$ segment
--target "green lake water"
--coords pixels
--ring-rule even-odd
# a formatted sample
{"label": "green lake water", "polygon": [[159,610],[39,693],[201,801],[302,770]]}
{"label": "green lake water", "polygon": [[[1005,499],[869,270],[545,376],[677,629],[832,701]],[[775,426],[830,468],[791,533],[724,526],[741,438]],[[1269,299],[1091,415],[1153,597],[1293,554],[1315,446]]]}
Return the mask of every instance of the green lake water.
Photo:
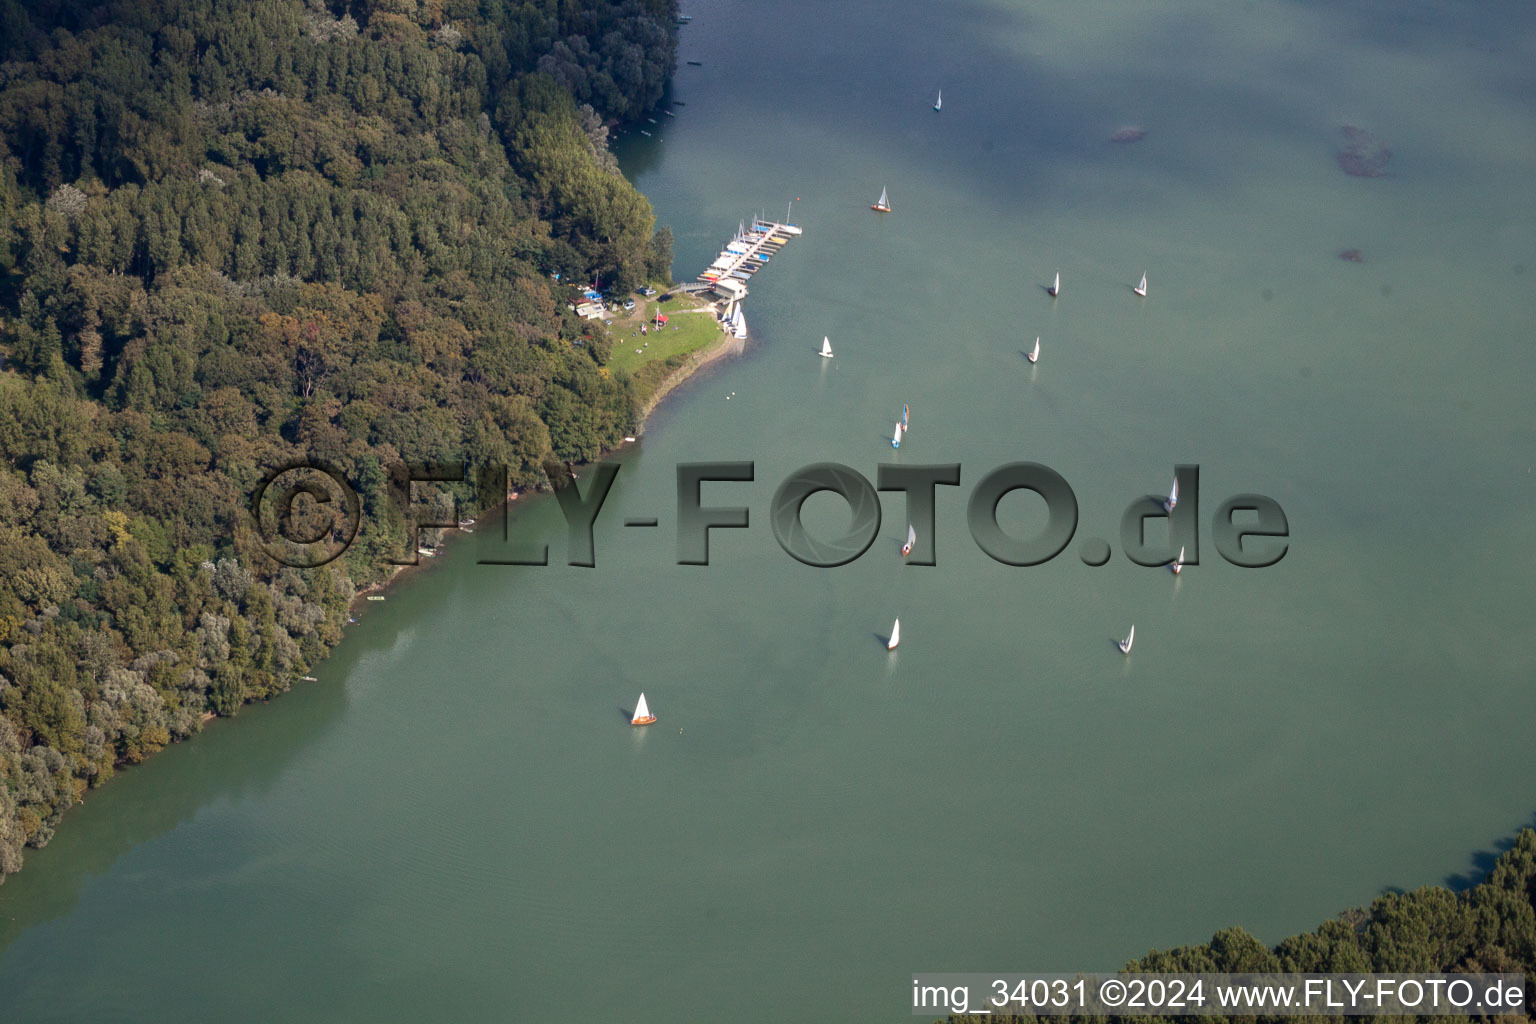
{"label": "green lake water", "polygon": [[[623,1021],[906,1019],[912,971],[1096,971],[1239,924],[1271,943],[1378,894],[1459,876],[1536,811],[1532,619],[1536,485],[1536,287],[1536,13],[1526,4],[808,3],[701,0],[688,6],[670,116],[614,142],[625,169],[677,234],[677,277],[691,280],[744,217],[791,215],[805,231],[752,280],[745,353],[709,367],[666,401],[631,447],[596,528],[596,569],[565,566],[565,529],[552,499],[518,502],[512,530],[550,543],[549,568],[477,566],[501,548],[492,522],[364,612],[312,685],[243,712],[97,790],[0,891],[0,1015],[7,1020],[532,1020],[570,1012]],[[767,509],[780,480],[818,461],[845,462],[873,480],[881,462],[962,464],[962,486],[939,489],[936,567],[902,565],[906,510],[890,493],[879,538],[861,559],[837,570],[803,567],[774,542]],[[1046,566],[1009,568],[978,551],[964,523],[971,487],[997,465],[1042,462],[1070,481],[1081,509],[1076,539]],[[1119,549],[1119,514],[1136,497],[1165,491],[1176,462],[1200,465],[1201,562],[1179,576],[1131,564]],[[676,464],[752,459],[755,482],[705,485],[705,504],[749,506],[751,528],[713,532],[709,567],[676,566]],[[1241,570],[1216,555],[1209,518],[1224,498],[1247,491],[1274,497],[1290,518],[1290,551],[1277,566]],[[1334,160],[1346,123],[1368,130],[1393,152],[1382,178],[1348,177]],[[1034,533],[1043,511],[1020,491],[998,508],[1010,532]],[[834,497],[806,503],[808,527],[830,538],[848,521]],[[1100,536],[1116,549],[1106,567],[1084,566],[1078,547]],[[643,689],[659,723],[633,730],[623,715]],[[913,422],[899,453],[887,441],[905,401]],[[1136,623],[1136,649],[1123,658],[1109,642]],[[880,640],[899,614],[903,645],[888,655]],[[658,516],[658,530],[625,529],[624,516]],[[1146,129],[1139,143],[1109,142],[1127,124]],[[868,210],[884,186],[895,212]]]}

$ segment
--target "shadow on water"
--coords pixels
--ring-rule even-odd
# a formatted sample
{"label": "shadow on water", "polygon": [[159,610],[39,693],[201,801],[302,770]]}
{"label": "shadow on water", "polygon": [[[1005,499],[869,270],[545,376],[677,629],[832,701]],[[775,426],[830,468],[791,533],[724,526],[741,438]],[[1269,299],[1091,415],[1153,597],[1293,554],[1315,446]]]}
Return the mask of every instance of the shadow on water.
{"label": "shadow on water", "polygon": [[1467,890],[1483,882],[1500,857],[1514,846],[1519,832],[1527,828],[1536,828],[1536,813],[1533,813],[1524,824],[1508,835],[1497,840],[1491,849],[1477,851],[1470,855],[1471,868],[1465,872],[1448,874],[1441,883],[1453,891],[1459,892]]}
{"label": "shadow on water", "polygon": [[617,709],[626,723],[632,722],[634,717],[634,713],[633,709],[628,709],[621,706]]}
{"label": "shadow on water", "polygon": [[101,789],[88,792],[84,803],[68,812],[56,836],[43,850],[26,850],[23,870],[0,886],[0,955],[31,926],[70,914],[92,880],[110,872],[120,857],[142,844],[168,835],[211,803],[262,796],[281,776],[288,765],[339,720],[348,704],[345,678],[365,648],[356,642],[346,644],[318,667],[325,673],[320,682],[302,683],[272,703],[247,706],[232,719],[213,720],[199,736],[170,746],[141,765],[124,769]]}

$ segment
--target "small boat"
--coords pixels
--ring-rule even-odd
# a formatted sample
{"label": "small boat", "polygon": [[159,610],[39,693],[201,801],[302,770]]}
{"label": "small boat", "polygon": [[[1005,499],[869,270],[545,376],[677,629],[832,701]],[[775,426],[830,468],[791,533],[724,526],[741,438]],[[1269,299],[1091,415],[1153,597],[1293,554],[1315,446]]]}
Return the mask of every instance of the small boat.
{"label": "small boat", "polygon": [[471,534],[474,532],[473,528],[460,526],[460,530],[464,533]]}
{"label": "small boat", "polygon": [[1171,513],[1174,509],[1178,500],[1178,482],[1176,477],[1174,483],[1168,498],[1163,503],[1166,511]]}
{"label": "small boat", "polygon": [[477,521],[474,517],[460,520],[460,527],[473,526]]}
{"label": "small boat", "polygon": [[888,199],[887,191],[883,186],[881,196],[877,202],[870,207],[877,212],[892,212]]}
{"label": "small boat", "polygon": [[1133,288],[1133,293],[1144,298],[1147,293],[1147,279],[1144,272],[1138,285]]}
{"label": "small boat", "polygon": [[734,315],[732,320],[733,336],[738,339],[744,339],[747,335],[747,325],[740,305],[738,304],[735,309]]}
{"label": "small boat", "polygon": [[627,443],[633,443],[638,439],[634,436],[627,435],[622,439]]}
{"label": "small boat", "polygon": [[1052,285],[1047,289],[1048,293],[1051,297],[1056,297],[1059,295],[1060,287],[1060,277],[1059,272],[1057,272]]}
{"label": "small boat", "polygon": [[940,89],[938,93],[938,97],[933,107],[934,111],[940,111],[942,107],[942,90]]}
{"label": "small boat", "polygon": [[674,100],[674,105],[680,106],[687,105],[686,101],[678,100]]}
{"label": "small boat", "polygon": [[909,556],[915,545],[916,537],[915,528],[909,523],[909,532],[906,542],[902,548],[902,553],[903,557]]}
{"label": "small boat", "polygon": [[901,425],[901,429],[904,434],[909,429],[909,406],[904,402]]}
{"label": "small boat", "polygon": [[1133,624],[1126,639],[1122,641],[1118,641],[1117,645],[1123,654],[1127,654],[1130,652],[1134,638],[1134,626]]}
{"label": "small boat", "polygon": [[898,422],[895,427],[894,433],[891,442],[892,448],[899,448],[901,442],[901,438],[903,430],[900,422]]}
{"label": "small boat", "polygon": [[645,697],[642,691],[630,724],[637,726],[653,724],[657,720],[656,716],[649,711]]}
{"label": "small boat", "polygon": [[684,14],[677,14],[677,20],[679,24],[685,24],[691,22],[693,16]]}
{"label": "small boat", "polygon": [[314,682],[318,681],[317,677],[309,675],[304,675],[300,677],[302,681],[310,682]]}
{"label": "small boat", "polygon": [[693,60],[689,60],[685,62],[692,66],[702,66],[702,62]]}
{"label": "small boat", "polygon": [[819,354],[824,358],[832,358],[834,354],[830,345],[829,337],[824,336],[824,341]]}
{"label": "small boat", "polygon": [[888,650],[894,650],[897,646],[899,642],[899,618],[894,622],[891,634],[886,645]]}
{"label": "small boat", "polygon": [[1037,335],[1037,339],[1031,352],[1027,356],[1028,359],[1032,364],[1037,362],[1038,360],[1040,348],[1040,339]]}
{"label": "small boat", "polygon": [[649,137],[653,134],[648,131],[642,129],[640,132],[643,135]]}
{"label": "small boat", "polygon": [[656,119],[647,117],[647,121],[653,125],[658,123]]}
{"label": "small boat", "polygon": [[386,600],[385,596],[377,595],[371,595],[366,598],[367,601],[381,602]]}
{"label": "small boat", "polygon": [[1180,573],[1184,564],[1185,547],[1181,547],[1178,557],[1170,566],[1171,571],[1176,575]]}
{"label": "small boat", "polygon": [[425,548],[418,548],[418,554],[427,557],[436,557],[436,550]]}
{"label": "small boat", "polygon": [[670,110],[663,111],[665,116],[673,117],[675,116],[674,112]]}

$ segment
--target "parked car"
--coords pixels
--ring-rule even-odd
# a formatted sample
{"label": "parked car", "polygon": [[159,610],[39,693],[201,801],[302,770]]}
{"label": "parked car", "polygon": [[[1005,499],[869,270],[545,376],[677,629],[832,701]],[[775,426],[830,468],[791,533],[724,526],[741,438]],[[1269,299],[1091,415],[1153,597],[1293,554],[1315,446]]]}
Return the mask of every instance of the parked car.
{"label": "parked car", "polygon": [[634,300],[631,299],[624,302],[623,307],[625,311],[633,311],[637,305]]}

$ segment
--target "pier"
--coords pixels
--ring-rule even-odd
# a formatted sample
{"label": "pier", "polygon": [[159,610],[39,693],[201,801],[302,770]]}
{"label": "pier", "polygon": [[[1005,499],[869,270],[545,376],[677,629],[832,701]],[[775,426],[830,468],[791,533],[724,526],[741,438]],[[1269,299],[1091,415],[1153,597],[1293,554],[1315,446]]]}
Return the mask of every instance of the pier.
{"label": "pier", "polygon": [[794,237],[803,233],[798,226],[756,219],[748,230],[744,221],[735,236],[726,246],[715,260],[697,279],[701,285],[729,300],[738,302],[748,294],[747,282],[757,272]]}

